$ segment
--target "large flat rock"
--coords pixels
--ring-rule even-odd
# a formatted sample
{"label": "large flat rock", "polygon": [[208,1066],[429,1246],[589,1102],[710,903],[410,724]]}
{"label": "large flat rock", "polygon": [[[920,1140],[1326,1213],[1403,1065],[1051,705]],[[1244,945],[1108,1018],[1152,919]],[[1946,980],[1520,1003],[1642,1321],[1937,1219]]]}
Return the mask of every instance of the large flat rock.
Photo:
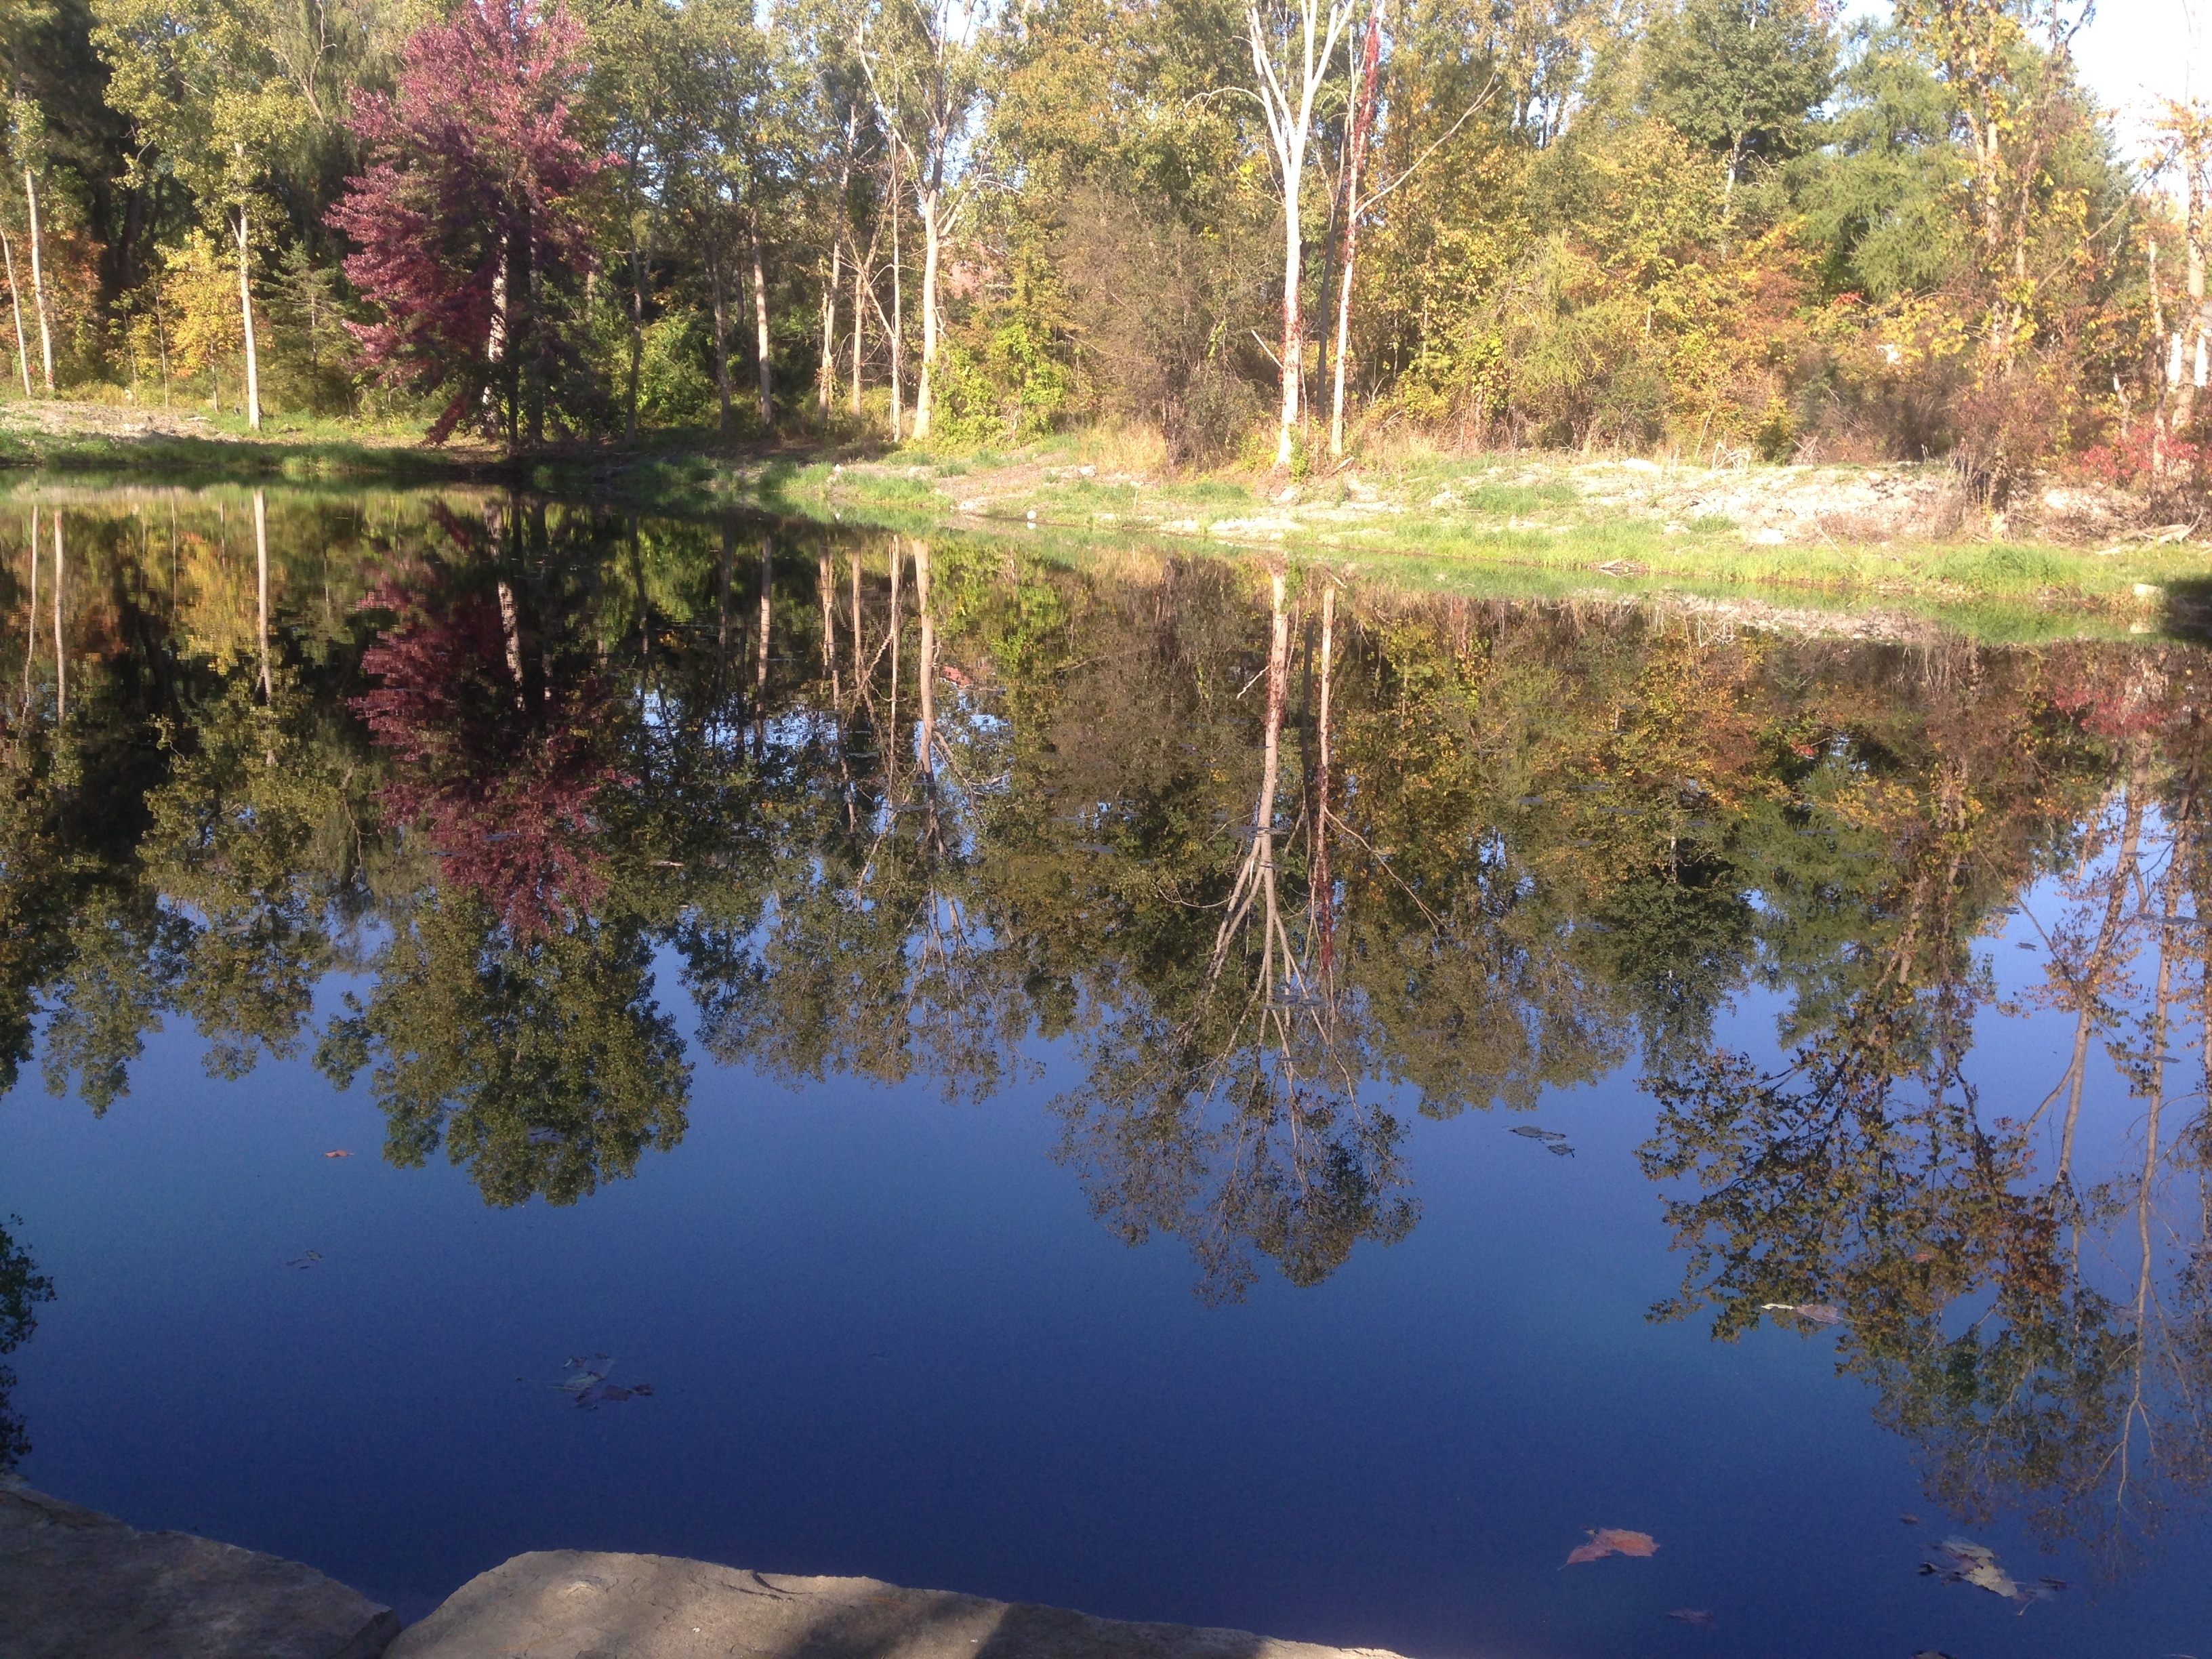
{"label": "large flat rock", "polygon": [[[408,1629],[389,1649],[386,1659],[1346,1659],[1346,1650],[1224,1630],[1110,1620],[1054,1608],[1005,1603],[955,1593],[902,1589],[866,1578],[809,1577],[752,1571],[677,1558],[561,1551],[521,1554],[469,1582],[426,1620]],[[1364,1659],[1396,1659],[1379,1650],[1352,1650]]]}
{"label": "large flat rock", "polygon": [[0,1484],[0,1659],[380,1659],[400,1626],[391,1610],[298,1563],[177,1532],[141,1533],[107,1516],[44,1496],[19,1485]]}

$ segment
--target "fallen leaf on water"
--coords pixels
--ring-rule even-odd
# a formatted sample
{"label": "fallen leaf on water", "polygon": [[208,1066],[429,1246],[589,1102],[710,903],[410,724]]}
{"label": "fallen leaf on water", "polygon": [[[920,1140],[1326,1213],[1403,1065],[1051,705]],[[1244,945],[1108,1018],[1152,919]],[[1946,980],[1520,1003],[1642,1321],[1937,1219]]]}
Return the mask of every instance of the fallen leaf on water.
{"label": "fallen leaf on water", "polygon": [[1904,1513],[1899,1516],[1899,1519],[1902,1523],[1911,1526],[1917,1526],[1922,1524],[1921,1517],[1911,1513]]}
{"label": "fallen leaf on water", "polygon": [[1658,1546],[1649,1534],[1634,1530],[1605,1528],[1590,1530],[1589,1541],[1578,1546],[1570,1553],[1565,1565],[1577,1565],[1594,1561],[1613,1554],[1638,1557],[1650,1557],[1656,1553]]}
{"label": "fallen leaf on water", "polygon": [[1715,1616],[1711,1611],[1691,1609],[1674,1609],[1668,1614],[1668,1618],[1695,1627],[1708,1628],[1715,1625]]}
{"label": "fallen leaf on water", "polygon": [[1952,1656],[1937,1650],[1923,1650],[1914,1655],[1912,1659],[1952,1659]]}
{"label": "fallen leaf on water", "polygon": [[353,1155],[349,1151],[342,1149],[326,1152],[322,1155],[328,1158],[349,1158]]}
{"label": "fallen leaf on water", "polygon": [[2065,1585],[2063,1581],[2046,1577],[2029,1585],[2022,1586],[1999,1565],[1992,1549],[1954,1535],[1936,1547],[1940,1562],[1923,1561],[1919,1571],[1948,1583],[1966,1583],[2017,1602],[2022,1613],[2036,1601],[2052,1599]]}
{"label": "fallen leaf on water", "polygon": [[1553,1142],[1547,1144],[1546,1150],[1556,1156],[1572,1157],[1576,1155],[1574,1147],[1561,1142]]}
{"label": "fallen leaf on water", "polygon": [[309,1269],[323,1259],[321,1253],[311,1249],[304,1252],[301,1257],[287,1261],[285,1266],[302,1270]]}
{"label": "fallen leaf on water", "polygon": [[1516,1126],[1510,1128],[1509,1132],[1519,1136],[1547,1141],[1560,1141],[1568,1139],[1563,1133],[1531,1126]]}

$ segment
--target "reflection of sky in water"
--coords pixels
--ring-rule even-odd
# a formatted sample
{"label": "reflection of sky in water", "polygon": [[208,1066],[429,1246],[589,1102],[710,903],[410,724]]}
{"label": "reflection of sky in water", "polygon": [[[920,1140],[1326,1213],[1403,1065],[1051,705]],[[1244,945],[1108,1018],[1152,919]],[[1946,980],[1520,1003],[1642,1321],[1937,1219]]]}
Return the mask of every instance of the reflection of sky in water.
{"label": "reflection of sky in water", "polygon": [[[2163,1567],[2126,1592],[2073,1593],[2017,1620],[1998,1599],[1915,1578],[1917,1534],[1896,1516],[1926,1507],[1904,1444],[1869,1422],[1864,1388],[1832,1376],[1832,1338],[1761,1331],[1733,1346],[1644,1317],[1679,1272],[1633,1153],[1651,1109],[1623,1076],[1549,1100],[1535,1121],[1571,1134],[1577,1158],[1549,1158],[1487,1115],[1436,1123],[1407,1114],[1425,1215],[1410,1238],[1304,1291],[1264,1278],[1244,1306],[1202,1308],[1177,1249],[1125,1249],[1089,1219],[1042,1106],[1070,1075],[1048,1048],[1045,1079],[978,1107],[946,1107],[928,1085],[784,1087],[702,1063],[685,1144],[572,1208],[494,1211],[444,1162],[398,1172],[376,1160],[383,1126],[362,1090],[338,1097],[306,1065],[267,1065],[236,1085],[204,1079],[191,1039],[153,1037],[138,1088],[105,1119],[19,1087],[0,1196],[63,1291],[21,1359],[34,1481],[151,1526],[179,1526],[307,1559],[417,1615],[471,1572],[523,1548],[572,1546],[687,1553],[780,1570],[835,1572],[1432,1654],[1667,1652],[1669,1608],[1713,1608],[1702,1652],[1823,1654],[2179,1652],[2212,1620],[2197,1524],[2172,1532]],[[1984,1091],[2043,1091],[2064,1055],[2056,1032],[2011,1020],[1976,1053]],[[551,1389],[565,1355],[598,1349],[657,1390],[654,1399],[582,1413]],[[1557,1571],[1565,1550],[1595,1525],[1637,1526],[1661,1539],[1655,1561]],[[2128,1106],[2097,1090],[2084,1136],[2119,1151]],[[1749,997],[1720,1035],[1756,1048],[1777,1010]],[[2014,1529],[1977,1528],[2014,1567],[2049,1570]],[[325,1259],[307,1273],[279,1265],[311,1247]]]}
{"label": "reflection of sky in water", "polygon": [[[1411,1090],[1365,1084],[1399,1115],[1419,1224],[1387,1249],[1366,1241],[1320,1284],[1293,1289],[1267,1262],[1245,1302],[1204,1305],[1182,1241],[1128,1249],[1091,1210],[1049,1105],[1085,1080],[1079,1042],[1028,1041],[1026,1070],[982,1103],[950,1104],[924,1071],[892,1087],[836,1074],[797,1090],[706,1053],[678,955],[659,950],[655,990],[696,1064],[684,1141],[573,1206],[489,1208],[465,1168],[391,1169],[368,1075],[340,1094],[303,1058],[211,1081],[188,1018],[173,1011],[104,1120],[24,1080],[0,1110],[0,1208],[60,1292],[15,1363],[33,1482],[147,1527],[177,1526],[305,1559],[417,1617],[471,1574],[520,1550],[567,1546],[685,1553],[778,1571],[836,1572],[1435,1656],[2087,1656],[2191,1653],[2212,1624],[2203,1521],[2177,1518],[2135,1577],[2028,1609],[1914,1572],[1948,1525],[1866,1382],[1836,1374],[1837,1335],[1765,1328],[1720,1344],[1705,1312],[1668,1324],[1646,1316],[1682,1283],[1656,1188],[1636,1163],[1656,1112],[1629,1066],[1518,1115],[1425,1118]],[[972,952],[1091,951],[1110,925],[1157,951],[1127,894],[1176,876],[1144,813],[1186,813],[1204,857],[1243,857],[1251,799],[1228,717],[1199,769],[1222,788],[1155,801],[1101,797],[1097,726],[1080,724],[1044,830],[1024,820],[1011,702],[945,682],[935,818],[914,809],[911,730],[866,737],[908,763],[895,799],[856,766],[854,818],[876,876],[837,900],[904,920],[874,940],[922,967],[927,915]],[[770,704],[762,747],[805,787],[774,805],[798,829],[769,846],[785,887],[720,920],[758,965],[788,922],[795,956],[836,947],[805,907],[866,861],[803,816],[844,812],[831,721],[814,708]],[[1512,831],[1450,821],[1466,866],[1587,955],[1557,970],[1577,985],[1674,963],[1597,964],[1635,921],[1589,903],[1544,911],[1524,817]],[[1985,1122],[2031,1111],[2066,1066],[2070,1018],[1982,1006],[1967,1066]],[[1729,867],[1759,934],[1807,925],[1814,854],[1855,872],[1867,836],[1788,822]],[[688,710],[657,690],[626,697],[665,762],[755,750],[750,658],[735,653],[736,712]],[[2075,1151],[2091,1181],[2130,1167],[2143,1115],[2098,1051]],[[2039,982],[2044,957],[2020,913],[1973,945],[2007,1000]],[[654,1395],[583,1413],[557,1390],[566,1356],[599,1352]],[[1712,1038],[1771,1065],[1785,995],[1754,988],[1721,1012]],[[2089,1577],[2003,1517],[1963,1527],[2022,1576]],[[1560,1570],[1586,1528],[1649,1530],[1658,1556]],[[1346,951],[1386,888],[1357,885],[1347,842],[1334,876]],[[1590,805],[1566,847],[1681,805]],[[359,962],[396,943],[374,914],[347,941]],[[1005,887],[963,886],[957,866],[997,858]],[[2049,927],[2063,906],[2049,879],[2020,901]],[[1571,1158],[1506,1131],[1530,1122],[1567,1136]],[[2124,1289],[2125,1258],[2086,1264],[2094,1283]],[[336,978],[318,988],[316,1030],[341,1010]],[[1711,1609],[1710,1631],[1669,1623],[1674,1608]],[[1963,1297],[1944,1316],[1952,1334],[1984,1303]],[[1285,759],[1285,821],[1304,761]],[[1285,907],[1307,902],[1285,864]]]}

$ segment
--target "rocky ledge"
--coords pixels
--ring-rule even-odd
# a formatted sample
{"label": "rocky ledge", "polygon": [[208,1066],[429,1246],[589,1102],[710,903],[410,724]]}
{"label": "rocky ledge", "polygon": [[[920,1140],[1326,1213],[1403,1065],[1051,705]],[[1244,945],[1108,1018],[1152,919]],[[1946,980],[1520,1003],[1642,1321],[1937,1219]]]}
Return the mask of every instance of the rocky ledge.
{"label": "rocky ledge", "polygon": [[1342,1650],[1218,1629],[1120,1621],[947,1592],[906,1589],[865,1578],[807,1577],[749,1571],[676,1558],[560,1551],[524,1553],[469,1582],[425,1620],[403,1632],[392,1613],[302,1565],[179,1533],[147,1533],[20,1486],[0,1487],[0,1655],[8,1659],[1397,1659],[1379,1649]]}
{"label": "rocky ledge", "polygon": [[300,1564],[183,1533],[137,1531],[113,1518],[14,1485],[0,1486],[0,1655],[8,1659],[380,1659],[402,1627],[391,1610]]}

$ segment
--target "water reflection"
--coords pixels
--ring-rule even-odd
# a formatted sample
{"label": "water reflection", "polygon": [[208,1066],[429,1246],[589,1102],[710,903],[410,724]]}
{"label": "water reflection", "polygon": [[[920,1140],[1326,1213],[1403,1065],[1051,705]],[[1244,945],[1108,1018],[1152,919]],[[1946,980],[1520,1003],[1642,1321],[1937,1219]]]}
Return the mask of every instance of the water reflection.
{"label": "water reflection", "polygon": [[[1808,641],[1609,607],[1407,597],[1323,572],[1135,556],[1075,568],[1000,544],[653,520],[495,496],[47,495],[18,507],[0,848],[0,1061],[10,1083],[42,1030],[46,1080],[101,1110],[125,1090],[145,1032],[185,1018],[221,1076],[307,1050],[342,1087],[365,1075],[399,1164],[445,1154],[495,1204],[576,1200],[684,1137],[691,1073],[656,955],[675,961],[708,1056],[795,1084],[842,1073],[987,1097],[1059,1050],[1081,1080],[1055,1100],[1061,1159],[1115,1234],[1182,1240],[1207,1297],[1236,1297],[1268,1268],[1309,1285],[1419,1220],[1405,1115],[1528,1110],[1548,1091],[1638,1066],[1657,1114],[1641,1157],[1688,1267],[1661,1318],[1705,1317],[1723,1339],[1812,1305],[1840,1310],[1840,1355],[1961,1516],[2018,1505],[2047,1534],[2085,1535],[2116,1565],[2208,1477],[2206,948],[2197,900],[2211,872],[2197,648],[2081,641],[2032,648]],[[1974,1049],[2011,1021],[2063,1028],[2069,1060],[2042,1100],[1983,1101]],[[2126,1151],[2080,1152],[2085,1099],[2136,1099]],[[2042,941],[2040,981],[2008,993],[1987,945],[2007,925]],[[1731,1008],[1758,997],[1783,1011],[1772,1052],[1717,1043]],[[313,993],[336,970],[359,988],[318,1026]]]}

